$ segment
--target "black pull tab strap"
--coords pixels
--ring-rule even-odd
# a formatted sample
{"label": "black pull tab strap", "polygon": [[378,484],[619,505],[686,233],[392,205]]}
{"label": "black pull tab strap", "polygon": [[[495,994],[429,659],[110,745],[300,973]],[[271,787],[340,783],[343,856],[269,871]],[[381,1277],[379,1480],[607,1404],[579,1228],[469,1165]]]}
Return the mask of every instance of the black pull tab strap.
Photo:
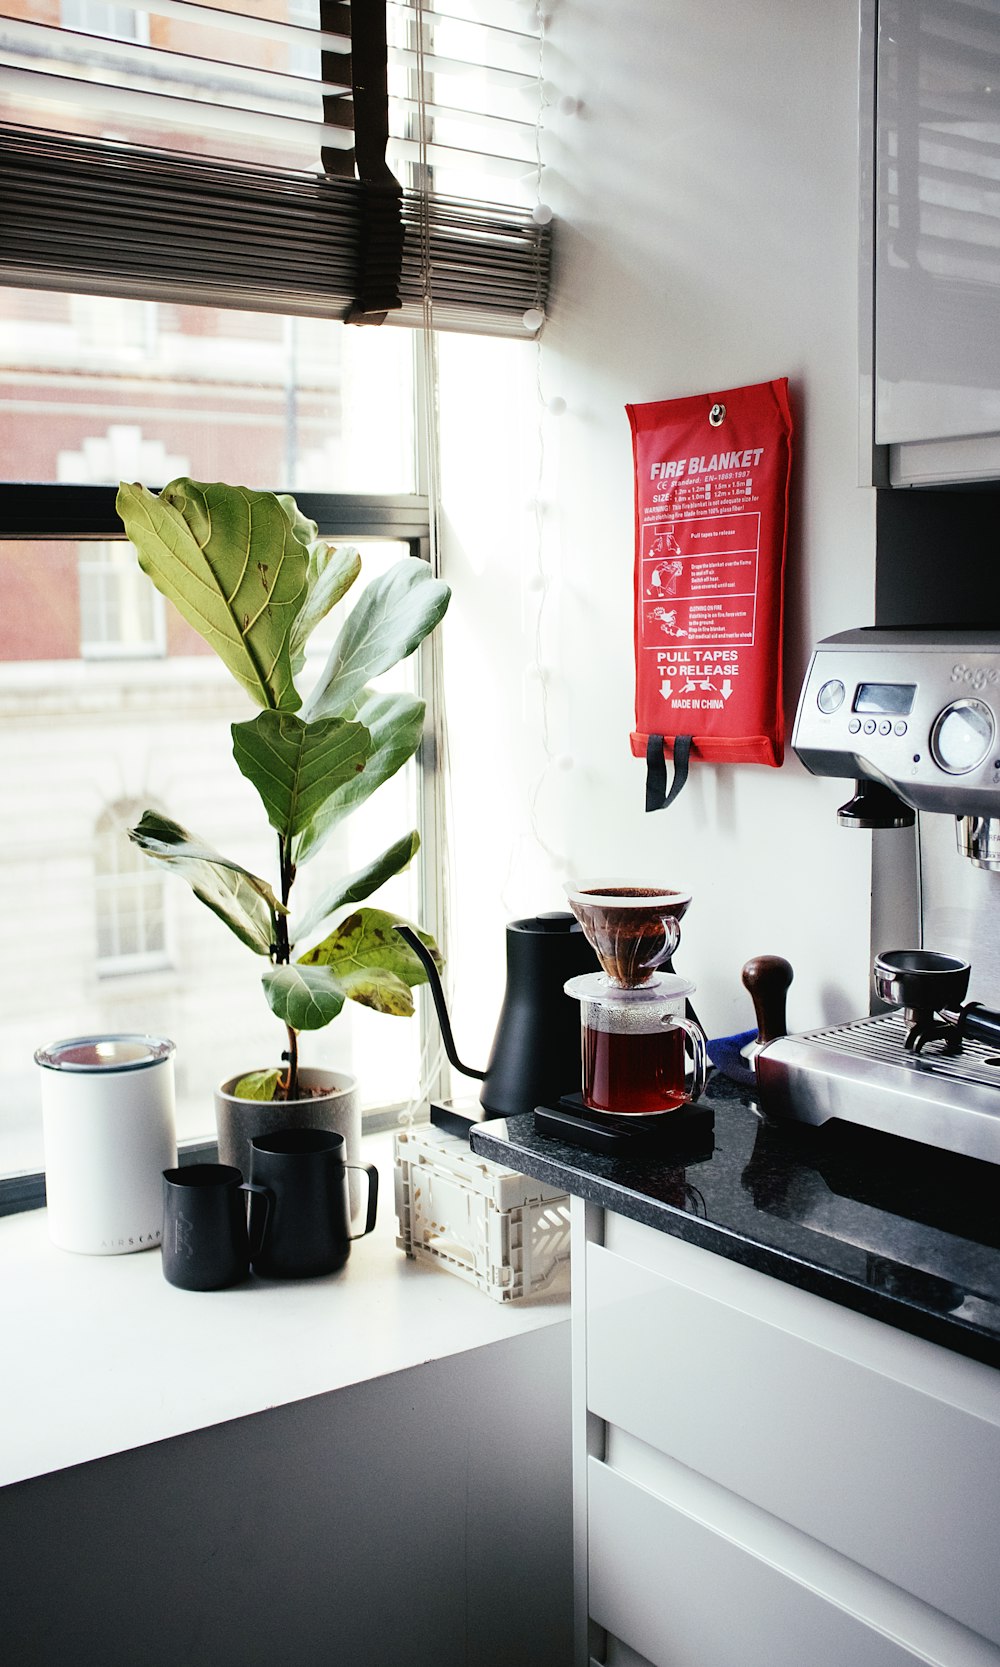
{"label": "black pull tab strap", "polygon": [[691,735],[680,735],[674,738],[673,749],[674,777],[668,794],[667,789],[667,770],[663,735],[650,735],[647,740],[646,759],[647,767],[645,808],[647,812],[668,808],[677,798],[687,782],[688,777],[692,739]]}

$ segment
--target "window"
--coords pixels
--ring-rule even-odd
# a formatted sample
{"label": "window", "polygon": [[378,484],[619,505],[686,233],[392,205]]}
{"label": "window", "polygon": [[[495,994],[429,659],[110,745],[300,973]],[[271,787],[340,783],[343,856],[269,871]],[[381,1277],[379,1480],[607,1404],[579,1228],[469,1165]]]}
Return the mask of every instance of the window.
{"label": "window", "polygon": [[139,568],[135,551],[129,543],[96,542],[80,546],[79,565],[81,655],[85,658],[136,658],[163,655],[166,647],[164,600]]}
{"label": "window", "polygon": [[62,26],[67,29],[124,41],[149,42],[148,14],[108,0],[61,0],[60,11]]}
{"label": "window", "polygon": [[[276,1064],[285,1038],[260,989],[261,965],[174,876],[164,876],[129,843],[125,830],[148,805],[161,808],[255,871],[274,879],[273,836],[257,796],[232,763],[230,726],[255,710],[212,653],[191,651],[186,627],[167,605],[166,638],[177,649],[154,661],[82,661],[60,619],[61,574],[72,573],[75,553],[89,545],[21,541],[0,543],[0,582],[10,603],[0,618],[0,770],[17,788],[0,823],[0,905],[20,947],[0,968],[0,1173],[42,1166],[35,1048],[64,1036],[132,1029],[168,1035],[175,1041],[179,1135],[186,1140],[213,1136],[211,1089],[233,1072]],[[420,1082],[421,1030],[418,1021],[385,1017],[350,1003],[330,1027],[303,1037],[302,1062],[354,1073],[368,1116],[407,1104]],[[301,908],[336,875],[354,872],[406,830],[421,824],[420,799],[433,783],[412,760],[336,830],[315,863],[301,868],[296,893]],[[357,507],[352,539],[363,555],[361,585],[401,557],[427,548],[419,535],[375,541],[370,537],[371,517],[399,512],[372,500]],[[415,863],[372,900],[413,920],[424,916],[420,867]],[[378,686],[417,689],[422,672],[418,655],[381,679]],[[341,620],[332,616],[310,647],[317,672]],[[427,517],[416,500],[412,518]]]}
{"label": "window", "polygon": [[[448,0],[471,27],[456,30],[429,5],[391,4],[391,44],[380,38],[382,7],[339,0],[237,0],[211,12],[190,0],[145,0],[136,8],[97,0],[65,0],[1,20],[0,58],[8,68],[0,101],[0,277],[0,583],[0,768],[19,785],[15,814],[0,821],[0,893],[24,954],[0,976],[0,1107],[0,1172],[39,1164],[34,1048],[58,1035],[141,1027],[174,1038],[181,1137],[209,1132],[211,1086],[234,1071],[275,1063],[280,1044],[249,954],[169,875],[162,896],[143,886],[118,835],[130,807],[155,803],[254,870],[271,873],[271,836],[256,796],[231,764],[230,724],[248,715],[244,698],[203,642],[138,584],[114,512],[115,480],[132,477],[156,488],[178,473],[292,493],[323,535],[360,544],[367,578],[405,552],[430,556],[431,513],[417,473],[417,407],[411,332],[342,328],[347,314],[380,312],[371,295],[394,287],[402,301],[390,322],[434,326],[526,338],[537,330],[548,281],[548,217],[533,211],[540,72],[535,14],[506,0]],[[405,1104],[419,1078],[420,1028],[349,1005],[332,1026],[305,1039],[304,1058],[358,1074],[367,1107]],[[346,873],[421,819],[436,784],[433,747],[399,771],[344,828],[328,859]],[[421,872],[416,863],[376,900],[421,919]],[[377,266],[379,215],[384,204],[402,243],[402,272]],[[396,670],[422,693],[430,648]],[[403,186],[362,164],[386,146]],[[374,70],[390,74],[393,117],[385,118]],[[497,43],[505,59],[477,74]]]}
{"label": "window", "polygon": [[[156,804],[260,873],[273,872],[271,833],[258,800],[232,764],[230,726],[253,710],[214,655],[143,577],[113,509],[118,478],[140,479],[156,488],[180,472],[292,492],[323,533],[358,545],[364,570],[340,609],[349,609],[362,585],[402,555],[430,552],[427,500],[416,493],[413,337],[404,332],[350,331],[334,322],[151,302],[158,322],[137,358],[134,331],[121,341],[113,301],[0,289],[0,419],[7,484],[0,481],[0,524],[36,536],[0,539],[0,769],[18,789],[0,826],[0,901],[22,948],[0,971],[0,1174],[42,1167],[35,1047],[63,1036],[125,1029],[167,1034],[175,1041],[179,1134],[186,1140],[212,1136],[212,1088],[228,1074],[277,1062],[283,1037],[261,994],[257,962],[175,877],[159,875],[121,832],[136,807]],[[329,1029],[304,1038],[302,1059],[358,1075],[368,1115],[407,1103],[420,1079],[421,1024],[374,1014],[351,1003]],[[430,782],[411,762],[350,819],[298,884],[303,906],[310,886],[359,867],[420,819],[420,802]],[[425,917],[416,863],[374,899],[414,920]],[[396,673],[407,688],[423,675],[416,656]]]}
{"label": "window", "polygon": [[[124,477],[158,487],[187,472],[202,480],[230,480],[261,489],[378,494],[414,493],[415,471],[413,336],[406,331],[348,330],[337,321],[170,303],[121,303],[104,296],[58,295],[27,289],[5,289],[0,294],[0,468],[7,481],[114,486]],[[138,312],[148,323],[142,333],[135,327]],[[122,531],[114,517],[106,532]]]}
{"label": "window", "polygon": [[99,817],[95,832],[96,965],[99,976],[117,976],[162,968],[167,965],[165,881],[152,863],[147,862],[129,839],[127,829],[138,821],[145,807],[140,800],[126,800],[109,807]]}

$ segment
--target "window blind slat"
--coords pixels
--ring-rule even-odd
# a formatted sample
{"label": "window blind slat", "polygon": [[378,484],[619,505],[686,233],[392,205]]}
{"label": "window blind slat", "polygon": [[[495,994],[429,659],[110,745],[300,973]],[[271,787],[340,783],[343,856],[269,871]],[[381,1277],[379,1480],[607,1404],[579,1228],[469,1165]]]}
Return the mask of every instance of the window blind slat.
{"label": "window blind slat", "polygon": [[[342,18],[343,28],[320,30],[297,19],[293,21],[257,15],[251,12],[217,8],[202,4],[197,0],[127,0],[127,10],[147,17],[172,18],[183,24],[185,38],[203,29],[211,29],[213,34],[250,35],[261,41],[269,40],[291,44],[308,44],[344,54],[350,54],[350,7],[346,4],[334,5],[331,14]],[[0,20],[4,25],[24,21],[23,17],[7,12],[0,6]],[[44,26],[51,28],[53,33],[71,33],[48,19]],[[101,36],[106,40],[114,37]]]}
{"label": "window blind slat", "polygon": [[151,98],[141,90],[98,83],[76,77],[67,77],[17,68],[8,70],[10,90],[21,100],[34,99],[67,111],[67,129],[79,126],[81,117],[132,118],[141,123],[157,121],[177,131],[190,129],[198,133],[213,132],[246,136],[248,140],[283,142],[315,151],[320,144],[349,150],[354,143],[352,131],[323,121],[222,103],[210,104],[172,94],[158,93]]}
{"label": "window blind slat", "polygon": [[[65,31],[27,20],[5,21],[0,29],[0,50],[19,60],[20,66],[48,73],[71,71],[83,80],[98,71],[103,79],[112,74],[120,85],[131,86],[149,96],[157,96],[165,83],[196,88],[210,104],[234,85],[243,97],[258,98],[262,103],[306,101],[325,91],[348,92],[351,88],[349,60],[342,55],[324,54],[326,61],[347,70],[337,81],[319,81],[311,76],[295,74],[288,69],[260,68],[235,58],[158,47],[143,42],[114,40],[80,31]],[[74,52],[67,59],[60,50],[69,40]]]}

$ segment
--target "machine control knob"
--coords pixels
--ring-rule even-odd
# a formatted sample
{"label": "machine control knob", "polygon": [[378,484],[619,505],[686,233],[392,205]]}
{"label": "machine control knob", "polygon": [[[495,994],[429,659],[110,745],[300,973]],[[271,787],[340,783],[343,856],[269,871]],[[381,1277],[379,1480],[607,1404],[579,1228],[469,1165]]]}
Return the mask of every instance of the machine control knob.
{"label": "machine control knob", "polygon": [[968,773],[981,765],[993,749],[996,728],[993,713],[985,703],[974,699],[962,699],[951,703],[939,712],[931,728],[930,749],[935,763],[948,774],[957,775]]}
{"label": "machine control knob", "polygon": [[819,690],[816,699],[819,710],[824,714],[829,715],[837,711],[843,703],[845,696],[845,685],[838,679],[832,679],[825,682]]}

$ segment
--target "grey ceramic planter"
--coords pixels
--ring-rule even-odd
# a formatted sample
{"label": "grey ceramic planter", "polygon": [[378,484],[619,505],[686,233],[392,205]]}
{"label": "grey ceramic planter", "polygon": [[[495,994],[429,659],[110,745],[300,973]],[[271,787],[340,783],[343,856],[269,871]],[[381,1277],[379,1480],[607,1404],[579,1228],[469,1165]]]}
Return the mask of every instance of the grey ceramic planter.
{"label": "grey ceramic planter", "polygon": [[[219,1161],[240,1168],[245,1180],[250,1178],[251,1140],[254,1136],[291,1128],[317,1128],[339,1133],[345,1137],[347,1163],[361,1163],[361,1114],[356,1078],[329,1069],[312,1067],[299,1069],[299,1080],[306,1087],[324,1086],[330,1090],[322,1095],[288,1102],[255,1101],[238,1099],[232,1093],[233,1086],[248,1072],[242,1072],[224,1081],[215,1092]],[[359,1211],[362,1195],[362,1178],[350,1171],[349,1184],[352,1216]]]}

